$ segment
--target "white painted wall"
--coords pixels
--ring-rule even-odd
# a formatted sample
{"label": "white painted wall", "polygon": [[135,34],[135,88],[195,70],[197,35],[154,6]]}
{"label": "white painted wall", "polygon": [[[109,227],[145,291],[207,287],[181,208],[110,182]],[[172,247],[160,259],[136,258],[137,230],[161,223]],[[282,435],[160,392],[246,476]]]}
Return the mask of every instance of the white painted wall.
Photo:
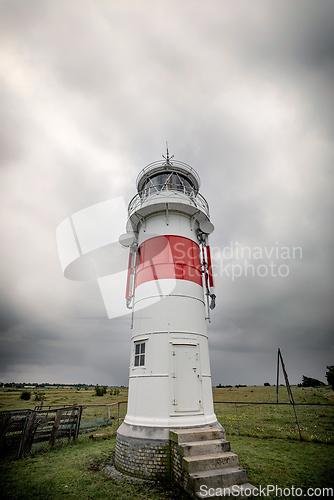
{"label": "white painted wall", "polygon": [[[144,283],[136,288],[134,304],[134,318],[129,376],[129,389],[128,408],[125,424],[153,427],[175,427],[203,425],[216,422],[213,406],[207,331],[205,319],[206,311],[202,287],[195,283],[185,280],[163,279]],[[156,205],[152,205],[152,213],[139,228],[138,242],[140,246],[145,240],[158,235],[177,235],[186,237],[198,243],[194,226],[187,215],[172,212],[155,214]],[[146,360],[145,367],[134,367],[135,343],[140,340],[146,342]]]}

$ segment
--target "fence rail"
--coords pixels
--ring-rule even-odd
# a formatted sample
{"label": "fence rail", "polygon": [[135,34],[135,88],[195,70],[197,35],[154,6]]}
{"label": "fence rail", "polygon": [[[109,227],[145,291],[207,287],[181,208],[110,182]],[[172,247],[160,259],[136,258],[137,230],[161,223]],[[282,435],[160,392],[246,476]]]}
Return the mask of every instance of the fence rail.
{"label": "fence rail", "polygon": [[46,447],[52,448],[57,440],[67,438],[69,441],[72,437],[75,443],[78,436],[80,425],[82,410],[81,406],[74,405],[63,407],[28,410],[10,411],[0,412],[0,461],[6,461],[24,457],[34,452],[38,443],[46,443]]}
{"label": "fence rail", "polygon": [[58,405],[36,406],[34,410],[13,410],[0,412],[0,463],[31,455],[42,450],[47,450],[59,443],[68,441],[72,438],[75,443],[79,434],[95,431],[100,428],[117,429],[124,419],[127,407],[127,401],[119,401],[114,403],[104,404],[68,405],[60,407]]}
{"label": "fence rail", "polygon": [[328,443],[334,443],[334,405],[323,403],[294,403],[295,409],[298,415],[298,426],[296,420],[292,403],[224,401],[214,401],[215,412],[219,421],[224,427],[228,435],[240,435],[267,438],[298,439],[317,442]]}
{"label": "fence rail", "polygon": [[[60,407],[52,405],[41,407],[37,407],[33,410],[16,410],[0,412],[0,462],[12,460],[30,455],[42,450],[51,449],[55,444],[72,440],[76,442],[80,434],[95,431],[100,428],[116,430],[125,418],[127,407],[127,401],[119,401],[114,403],[64,406]],[[266,438],[299,439],[298,431],[291,402],[290,403],[225,401],[214,401],[214,408],[218,419],[225,429],[228,436],[235,435],[240,435]],[[310,404],[306,403],[296,403],[302,439],[334,444],[334,405],[323,403]]]}
{"label": "fence rail", "polygon": [[108,404],[91,404],[83,405],[83,410],[80,428],[80,433],[93,431],[97,428],[106,426],[116,430],[121,424],[125,417],[127,406],[127,401],[120,401]]}

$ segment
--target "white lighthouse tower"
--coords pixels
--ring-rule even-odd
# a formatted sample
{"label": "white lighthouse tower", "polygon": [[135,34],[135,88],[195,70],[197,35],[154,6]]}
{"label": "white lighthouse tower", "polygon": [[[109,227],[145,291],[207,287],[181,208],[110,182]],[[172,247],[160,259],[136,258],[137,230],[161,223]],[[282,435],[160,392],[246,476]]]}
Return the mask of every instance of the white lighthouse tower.
{"label": "white lighthouse tower", "polygon": [[128,307],[132,310],[132,329],[128,407],[124,421],[117,433],[115,464],[119,470],[139,476],[156,478],[167,476],[169,431],[173,429],[201,427],[223,430],[214,413],[213,405],[206,319],[210,321],[210,310],[215,306],[215,300],[208,235],[215,229],[210,220],[208,203],[199,192],[200,178],[193,168],[170,157],[167,149],[166,157],[145,167],[139,174],[137,180],[137,193],[129,204],[127,233],[121,236],[120,243],[130,249],[126,299]]}

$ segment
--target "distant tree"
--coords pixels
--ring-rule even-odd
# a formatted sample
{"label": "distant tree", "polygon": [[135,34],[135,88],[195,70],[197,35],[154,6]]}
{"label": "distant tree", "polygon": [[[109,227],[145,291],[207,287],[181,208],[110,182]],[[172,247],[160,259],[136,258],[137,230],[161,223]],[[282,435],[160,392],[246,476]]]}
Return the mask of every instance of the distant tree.
{"label": "distant tree", "polygon": [[95,387],[95,395],[98,396],[103,396],[105,394],[104,389],[104,387],[99,387],[101,386],[97,385]]}
{"label": "distant tree", "polygon": [[110,395],[119,395],[120,391],[120,389],[118,388],[111,388],[110,393]]}
{"label": "distant tree", "polygon": [[315,387],[324,386],[325,384],[319,380],[313,378],[307,377],[303,375],[301,387]]}
{"label": "distant tree", "polygon": [[326,375],[327,381],[328,383],[331,387],[334,392],[334,365],[329,365],[325,368],[327,368]]}
{"label": "distant tree", "polygon": [[269,387],[270,387],[270,383],[266,382],[265,381],[264,386]]}
{"label": "distant tree", "polygon": [[25,390],[21,392],[20,399],[25,400],[29,400],[31,396],[31,392],[26,390]]}
{"label": "distant tree", "polygon": [[45,397],[45,392],[41,391],[37,390],[39,391],[34,391],[35,396],[34,400],[37,401],[43,401]]}

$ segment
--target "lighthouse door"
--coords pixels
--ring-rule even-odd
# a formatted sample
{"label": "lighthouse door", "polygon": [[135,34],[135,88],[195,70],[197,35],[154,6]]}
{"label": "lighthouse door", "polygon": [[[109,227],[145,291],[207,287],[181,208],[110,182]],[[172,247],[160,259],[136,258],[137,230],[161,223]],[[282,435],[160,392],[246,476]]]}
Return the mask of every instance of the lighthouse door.
{"label": "lighthouse door", "polygon": [[201,411],[201,377],[199,371],[199,346],[195,344],[191,345],[187,344],[177,345],[173,344],[174,371],[174,399],[173,404],[176,412],[197,412]]}

